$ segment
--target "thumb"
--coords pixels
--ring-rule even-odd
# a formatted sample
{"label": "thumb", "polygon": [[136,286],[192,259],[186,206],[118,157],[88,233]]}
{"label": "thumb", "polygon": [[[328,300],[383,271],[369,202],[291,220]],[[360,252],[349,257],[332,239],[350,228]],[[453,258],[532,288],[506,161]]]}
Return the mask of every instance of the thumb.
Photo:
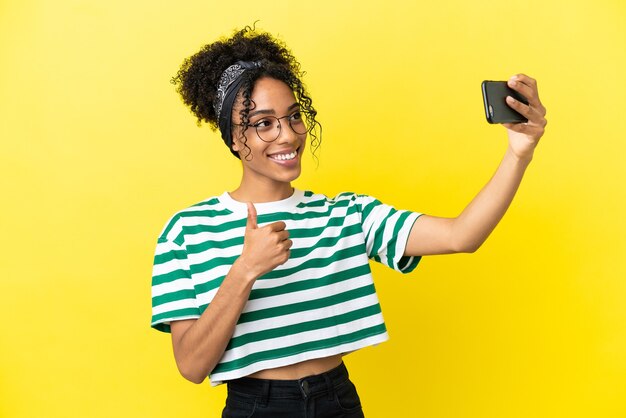
{"label": "thumb", "polygon": [[252,202],[247,202],[248,210],[248,214],[246,226],[246,229],[256,229],[258,228],[257,221],[257,213],[255,208]]}

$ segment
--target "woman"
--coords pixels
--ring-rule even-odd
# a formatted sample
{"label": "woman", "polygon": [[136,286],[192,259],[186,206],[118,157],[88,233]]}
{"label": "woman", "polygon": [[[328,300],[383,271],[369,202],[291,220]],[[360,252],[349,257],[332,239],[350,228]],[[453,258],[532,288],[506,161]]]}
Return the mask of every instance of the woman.
{"label": "woman", "polygon": [[316,112],[300,78],[299,64],[284,45],[271,36],[248,29],[209,45],[185,61],[173,81],[186,104],[199,119],[219,128],[226,146],[242,163],[243,173],[239,188],[180,211],[169,220],[158,240],[153,277],[153,328],[171,332],[176,362],[182,376],[198,384],[209,374],[212,384],[228,383],[228,396],[223,416],[363,417],[359,397],[342,361],[344,354],[388,339],[368,264],[369,257],[401,272],[413,271],[422,255],[475,251],[485,240],[507,210],[546,126],[545,109],[539,100],[535,80],[522,74],[512,77],[508,85],[529,99],[529,106],[507,97],[507,104],[529,119],[527,124],[506,124],[510,145],[493,178],[457,218],[441,218],[395,209],[368,196],[345,193],[333,198],[293,189],[291,184],[301,173],[301,157],[309,135],[313,152],[319,144],[321,128],[315,118]]}

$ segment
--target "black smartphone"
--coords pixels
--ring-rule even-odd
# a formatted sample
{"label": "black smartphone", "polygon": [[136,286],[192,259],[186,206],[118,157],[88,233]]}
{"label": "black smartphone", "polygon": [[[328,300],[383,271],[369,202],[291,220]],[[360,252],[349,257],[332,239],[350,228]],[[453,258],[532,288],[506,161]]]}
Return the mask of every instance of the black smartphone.
{"label": "black smartphone", "polygon": [[522,95],[509,87],[506,81],[486,81],[482,81],[482,90],[484,105],[487,121],[492,124],[505,123],[524,123],[528,120],[522,115],[510,107],[506,102],[506,97],[511,96],[524,104],[528,104],[528,100]]}

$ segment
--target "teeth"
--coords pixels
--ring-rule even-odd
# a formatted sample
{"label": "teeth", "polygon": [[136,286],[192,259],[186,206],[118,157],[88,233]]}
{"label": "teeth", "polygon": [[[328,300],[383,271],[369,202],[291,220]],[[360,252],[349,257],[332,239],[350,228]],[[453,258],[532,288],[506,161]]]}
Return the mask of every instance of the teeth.
{"label": "teeth", "polygon": [[285,160],[291,160],[295,158],[297,154],[297,152],[295,151],[289,154],[276,154],[271,156],[272,159],[284,161]]}

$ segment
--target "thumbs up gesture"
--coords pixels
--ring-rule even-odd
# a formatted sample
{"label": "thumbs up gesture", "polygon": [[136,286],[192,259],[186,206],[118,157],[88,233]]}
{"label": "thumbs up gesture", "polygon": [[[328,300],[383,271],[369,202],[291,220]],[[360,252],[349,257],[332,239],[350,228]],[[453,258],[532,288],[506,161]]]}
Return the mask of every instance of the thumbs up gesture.
{"label": "thumbs up gesture", "polygon": [[258,227],[257,220],[257,213],[253,204],[248,201],[248,214],[244,239],[244,245],[240,259],[256,278],[271,271],[276,267],[284,263],[289,259],[292,242],[289,237],[285,222],[280,221],[269,224],[262,227]]}

